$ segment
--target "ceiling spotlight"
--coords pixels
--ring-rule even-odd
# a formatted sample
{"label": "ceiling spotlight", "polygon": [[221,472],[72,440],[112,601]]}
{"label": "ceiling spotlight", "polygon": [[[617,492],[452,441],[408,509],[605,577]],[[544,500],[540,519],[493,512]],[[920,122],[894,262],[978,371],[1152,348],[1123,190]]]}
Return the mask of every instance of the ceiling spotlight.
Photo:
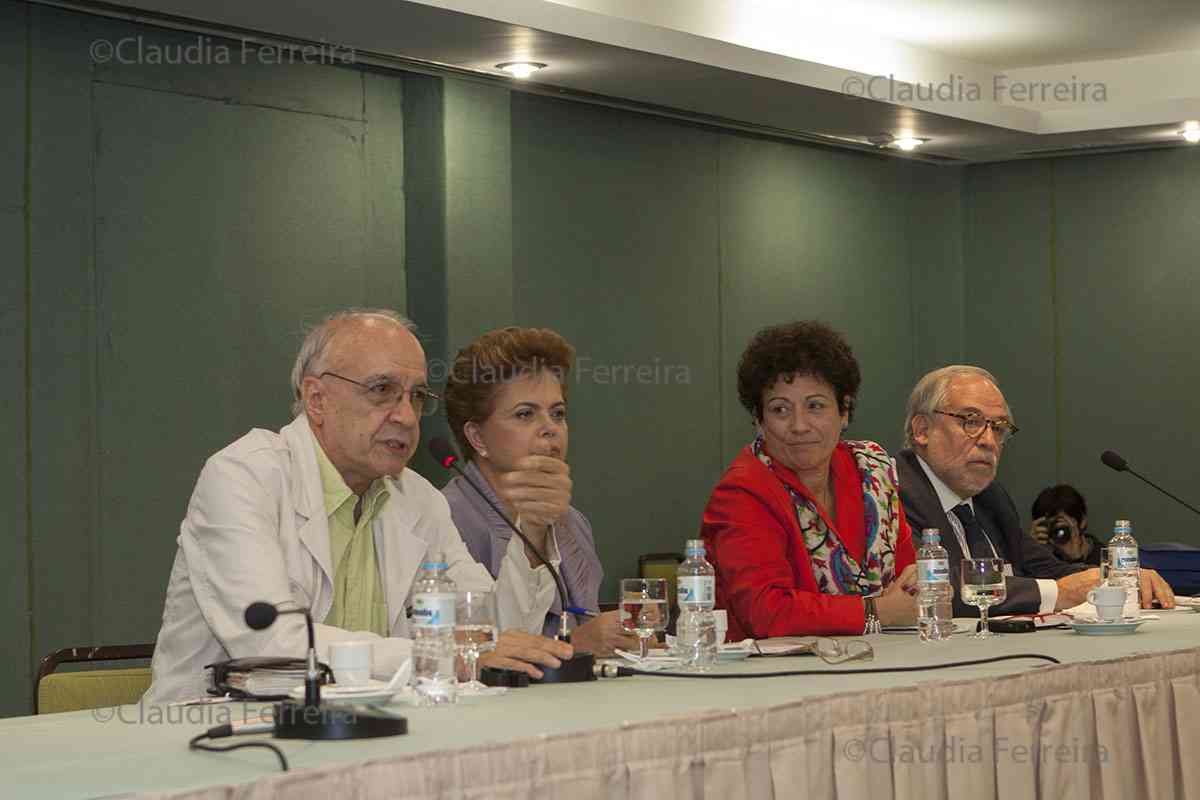
{"label": "ceiling spotlight", "polygon": [[910,152],[928,141],[928,139],[905,135],[898,137],[888,134],[884,134],[871,137],[867,140],[873,145],[880,148],[895,147],[903,151]]}
{"label": "ceiling spotlight", "polygon": [[517,61],[513,62],[505,62],[495,65],[497,69],[504,71],[516,78],[523,79],[546,67],[545,63],[522,61]]}
{"label": "ceiling spotlight", "polygon": [[1191,144],[1200,143],[1200,123],[1193,121],[1186,121],[1183,129],[1177,132],[1186,141]]}

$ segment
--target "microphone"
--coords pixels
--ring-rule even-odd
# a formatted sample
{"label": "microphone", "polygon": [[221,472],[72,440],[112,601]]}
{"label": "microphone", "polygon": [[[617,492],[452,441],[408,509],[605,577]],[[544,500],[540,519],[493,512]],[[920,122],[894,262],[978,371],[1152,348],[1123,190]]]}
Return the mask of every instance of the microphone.
{"label": "microphone", "polygon": [[245,622],[252,630],[263,630],[272,625],[281,613],[303,613],[306,621],[308,640],[308,649],[305,685],[305,707],[320,707],[320,674],[315,645],[315,637],[312,618],[307,608],[287,609],[280,611],[276,606],[259,600],[249,605],[244,613]]}
{"label": "microphone", "polygon": [[[500,517],[547,569],[553,579],[563,612],[561,617],[559,638],[569,642],[569,635],[567,631],[567,613],[589,614],[585,609],[575,607],[570,603],[569,594],[559,574],[545,557],[529,540],[482,488],[466,474],[459,464],[459,457],[450,443],[442,436],[432,438],[428,446],[430,453],[443,468],[455,471]],[[562,663],[559,668],[541,667],[543,678],[536,682],[548,683],[565,682],[579,682],[593,680],[597,677],[593,671],[595,660],[594,655],[585,651],[577,651],[572,658]]]}
{"label": "microphone", "polygon": [[1114,451],[1106,450],[1101,455],[1101,460],[1105,465],[1118,472],[1128,472],[1195,513],[1200,514],[1200,510],[1156,484],[1130,467],[1127,461]]}
{"label": "microphone", "polygon": [[271,626],[281,614],[301,614],[305,616],[308,638],[308,648],[304,705],[285,700],[273,708],[273,721],[257,721],[244,725],[233,724],[209,730],[209,734],[212,738],[271,730],[276,738],[318,740],[354,739],[407,734],[407,721],[404,717],[335,709],[329,710],[321,707],[320,690],[320,673],[315,644],[315,636],[312,616],[307,608],[281,608],[268,602],[259,601],[249,604],[244,613],[245,622],[252,630],[263,630]]}

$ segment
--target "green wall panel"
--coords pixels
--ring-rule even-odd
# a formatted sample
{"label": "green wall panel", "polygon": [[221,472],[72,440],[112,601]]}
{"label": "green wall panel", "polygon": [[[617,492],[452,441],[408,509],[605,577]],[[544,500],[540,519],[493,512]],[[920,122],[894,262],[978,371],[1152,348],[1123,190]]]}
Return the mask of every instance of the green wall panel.
{"label": "green wall panel", "polygon": [[[911,273],[911,334],[913,365],[912,383],[928,371],[949,364],[962,362],[966,308],[964,301],[963,234],[964,186],[967,169],[937,168],[919,164],[907,164],[903,171],[907,187],[901,203],[907,212],[908,255]],[[903,409],[895,415],[893,436],[902,437]]]}
{"label": "green wall panel", "polygon": [[[448,345],[447,246],[444,87],[442,80],[427,76],[406,74],[402,77],[405,195],[403,218],[405,231],[407,314],[418,326],[417,334],[424,348],[429,363],[431,384],[439,388],[444,385]],[[421,446],[408,465],[438,486],[446,484],[448,474]],[[436,436],[449,436],[443,413],[422,419],[421,438],[425,444]]]}
{"label": "green wall panel", "polygon": [[99,368],[100,531],[100,584],[112,589],[97,599],[109,635],[125,640],[153,635],[161,615],[140,581],[126,581],[131,571],[159,575],[164,586],[186,502],[205,457],[253,427],[278,428],[290,418],[288,375],[303,323],[339,306],[362,304],[368,275],[363,180],[363,124],[124,87],[98,86],[96,92],[98,138],[106,144],[96,158],[97,268],[100,275]]}
{"label": "green wall panel", "polygon": [[1200,524],[1196,516],[1128,475],[1115,474],[1097,460],[1104,449],[1116,449],[1140,472],[1196,505],[1200,505],[1200,463],[1193,455],[1200,450],[1200,364],[1196,355],[1197,331],[1200,327],[1200,271],[1196,264],[1200,245],[1200,150],[1178,149],[1056,161],[1054,171],[1058,228],[1057,244],[1058,304],[1055,311],[1062,334],[1061,383],[1063,411],[1060,423],[1063,452],[1061,478],[1080,484],[1089,502],[1093,533],[1107,541],[1116,517],[1132,519],[1138,541],[1181,541],[1200,546]]}
{"label": "green wall panel", "polygon": [[361,119],[364,111],[360,71],[335,67],[342,62],[332,48],[326,55],[326,64],[289,61],[285,51],[273,48],[257,49],[248,43],[245,47],[238,41],[208,35],[141,27],[118,21],[96,20],[90,24],[94,35],[88,46],[101,48],[93,70],[96,82],[138,87],[172,93],[194,95],[239,105],[257,105],[283,110],[351,119]]}
{"label": "green wall panel", "polygon": [[13,690],[0,693],[0,717],[20,713],[28,707],[31,667],[28,564],[29,533],[27,492],[29,487],[27,466],[26,329],[26,181],[27,59],[28,7],[0,2],[0,109],[12,110],[0,116],[0,139],[13,145],[0,148],[0,364],[6,388],[0,410],[0,473],[7,477],[0,485],[0,507],[9,509],[7,529],[0,538],[0,608],[0,640],[4,641],[7,657],[0,662],[0,685]]}
{"label": "green wall panel", "polygon": [[1059,162],[1035,161],[971,168],[967,178],[970,207],[966,216],[968,238],[964,294],[966,362],[985,367],[997,377],[1021,432],[1004,448],[999,475],[1026,521],[1033,498],[1041,488],[1056,482],[1058,438],[1054,307],[1054,222],[1053,171]]}
{"label": "green wall panel", "polygon": [[513,295],[518,324],[556,328],[577,347],[578,366],[570,387],[572,475],[575,481],[575,503],[591,520],[606,573],[602,598],[614,599],[618,579],[635,575],[637,554],[682,548],[684,540],[697,534],[700,513],[721,466],[719,408],[717,135],[708,131],[629,114],[514,94],[512,143],[513,185]]}
{"label": "green wall panel", "polygon": [[32,654],[35,661],[53,649],[94,642],[98,609],[92,600],[105,588],[94,585],[99,469],[95,431],[96,391],[95,276],[93,259],[91,79],[87,48],[93,33],[90,19],[38,6],[32,7],[31,112],[31,320],[32,470],[31,474],[33,565],[33,629]]}
{"label": "green wall panel", "polygon": [[848,435],[877,440],[890,450],[898,446],[904,399],[913,382],[909,255],[905,202],[910,186],[904,164],[869,156],[809,148],[730,134],[721,138],[721,216],[723,359],[723,458],[728,461],[754,436],[750,416],[736,398],[736,364],[751,337],[764,326],[802,319],[822,319],[843,333],[853,347],[863,375],[858,407]]}
{"label": "green wall panel", "polygon": [[445,121],[446,269],[449,343],[448,358],[484,331],[513,324],[514,315],[513,262],[513,234],[510,93],[507,89],[460,81],[444,82]]}
{"label": "green wall panel", "polygon": [[[249,65],[211,72],[174,65],[104,67],[90,63],[90,43],[140,35],[145,46],[177,34],[33,6],[0,4],[0,23],[30,17],[32,102],[24,106],[24,25],[2,25],[3,106],[21,112],[3,116],[3,135],[23,143],[26,119],[31,127],[32,383],[32,472],[24,470],[24,400],[0,412],[0,444],[7,460],[18,459],[17,479],[5,486],[5,502],[23,509],[26,480],[33,493],[33,535],[26,537],[22,518],[2,555],[8,609],[2,631],[20,657],[0,696],[2,713],[27,711],[29,664],[51,649],[68,645],[152,640],[157,631],[175,537],[203,459],[253,426],[277,428],[290,418],[288,372],[305,325],[342,306],[380,305],[406,310],[403,94],[399,77],[350,69]],[[0,304],[3,361],[24,375],[23,197],[0,196],[4,297]],[[4,189],[23,188],[24,153],[10,148],[0,160]],[[24,593],[34,586],[31,624]],[[33,542],[31,574],[24,551],[27,539]]]}

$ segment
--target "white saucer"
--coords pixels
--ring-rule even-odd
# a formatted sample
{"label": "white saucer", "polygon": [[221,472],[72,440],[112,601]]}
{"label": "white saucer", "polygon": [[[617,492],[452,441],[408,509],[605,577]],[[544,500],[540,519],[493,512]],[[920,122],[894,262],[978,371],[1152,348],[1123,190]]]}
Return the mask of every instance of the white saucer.
{"label": "white saucer", "polygon": [[735,649],[722,646],[718,651],[718,663],[742,661],[752,655],[751,651],[744,649]]}
{"label": "white saucer", "polygon": [[[404,687],[398,690],[387,689],[388,684],[383,681],[372,679],[366,685],[349,687],[340,687],[335,684],[326,685],[321,687],[320,695],[322,702],[334,702],[373,704],[382,704],[391,701],[394,696],[404,691]],[[303,700],[305,695],[305,687],[301,685],[292,689],[289,694],[292,698]]]}
{"label": "white saucer", "polygon": [[1109,635],[1121,635],[1134,633],[1138,627],[1147,620],[1126,618],[1115,622],[1104,622],[1097,620],[1077,619],[1068,624],[1078,633],[1084,635],[1104,636]]}

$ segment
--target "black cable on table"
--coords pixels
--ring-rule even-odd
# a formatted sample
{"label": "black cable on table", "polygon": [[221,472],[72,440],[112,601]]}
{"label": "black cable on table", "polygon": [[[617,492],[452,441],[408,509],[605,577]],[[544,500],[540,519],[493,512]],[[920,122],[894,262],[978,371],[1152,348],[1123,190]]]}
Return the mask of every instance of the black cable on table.
{"label": "black cable on table", "polygon": [[653,671],[640,670],[628,667],[618,667],[618,676],[632,675],[667,677],[711,679],[746,679],[770,677],[868,674],[923,671],[936,669],[979,665],[1008,660],[1025,659],[1035,659],[1042,660],[1055,664],[1061,663],[1057,658],[1041,654],[1012,654],[980,659],[948,662],[938,664],[897,667],[881,667],[857,669],[828,669],[794,670],[752,673],[714,674]]}
{"label": "black cable on table", "polygon": [[215,752],[225,752],[243,748],[257,747],[269,749],[278,757],[282,771],[289,771],[289,765],[283,752],[275,745],[269,742],[260,741],[244,742],[228,745],[215,745],[202,743],[202,739],[213,738],[213,731],[211,729],[192,738],[189,742],[189,749],[194,749]]}

